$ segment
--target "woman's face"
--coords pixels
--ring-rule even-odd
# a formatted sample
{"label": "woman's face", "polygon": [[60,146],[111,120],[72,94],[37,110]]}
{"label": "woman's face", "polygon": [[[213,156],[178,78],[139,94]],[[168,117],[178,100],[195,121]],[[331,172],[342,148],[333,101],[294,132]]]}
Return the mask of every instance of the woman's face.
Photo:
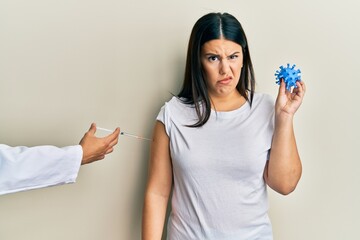
{"label": "woman's face", "polygon": [[243,60],[242,47],[238,44],[232,41],[227,40],[223,39],[217,39],[206,42],[202,47],[201,52],[201,61],[205,76],[208,90],[210,97],[227,97],[232,94],[237,93],[236,87],[240,79],[241,69],[243,65]]}

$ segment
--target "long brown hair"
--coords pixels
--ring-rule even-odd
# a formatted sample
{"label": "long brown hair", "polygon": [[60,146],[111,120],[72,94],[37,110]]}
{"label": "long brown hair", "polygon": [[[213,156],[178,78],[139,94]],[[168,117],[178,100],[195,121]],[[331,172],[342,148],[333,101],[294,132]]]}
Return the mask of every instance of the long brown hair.
{"label": "long brown hair", "polygon": [[238,85],[236,87],[239,92],[251,105],[255,89],[255,78],[246,36],[244,31],[239,21],[233,16],[227,13],[210,13],[200,18],[195,24],[192,30],[188,46],[184,82],[181,90],[177,97],[186,104],[194,104],[198,117],[198,122],[193,125],[188,126],[191,127],[202,127],[208,120],[211,113],[211,101],[208,92],[201,62],[201,47],[207,42],[211,40],[223,38],[234,42],[238,44],[242,47],[243,59],[243,64]]}

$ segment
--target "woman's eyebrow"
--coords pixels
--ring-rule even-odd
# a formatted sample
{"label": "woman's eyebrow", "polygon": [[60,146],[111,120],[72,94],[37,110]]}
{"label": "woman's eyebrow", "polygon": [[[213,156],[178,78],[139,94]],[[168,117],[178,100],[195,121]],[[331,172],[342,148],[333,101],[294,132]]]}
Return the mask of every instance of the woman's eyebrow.
{"label": "woman's eyebrow", "polygon": [[[203,54],[206,56],[215,56],[219,57],[221,55],[213,53],[210,52],[208,53]],[[231,53],[233,54],[227,55],[229,56],[236,55],[234,54],[238,54],[241,52],[237,51],[235,52]]]}
{"label": "woman's eyebrow", "polygon": [[221,56],[218,54],[213,53],[209,52],[211,53],[205,53],[206,56]]}
{"label": "woman's eyebrow", "polygon": [[229,56],[233,55],[238,54],[241,52],[237,51],[233,53],[229,55]]}

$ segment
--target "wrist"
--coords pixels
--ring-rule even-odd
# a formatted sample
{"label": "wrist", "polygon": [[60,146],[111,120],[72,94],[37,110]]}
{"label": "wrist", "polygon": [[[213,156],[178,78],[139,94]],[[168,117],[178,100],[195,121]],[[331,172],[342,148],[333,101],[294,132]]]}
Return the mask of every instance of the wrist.
{"label": "wrist", "polygon": [[293,114],[292,114],[281,112],[283,113],[276,114],[275,117],[275,126],[282,126],[291,125],[292,127],[294,116]]}

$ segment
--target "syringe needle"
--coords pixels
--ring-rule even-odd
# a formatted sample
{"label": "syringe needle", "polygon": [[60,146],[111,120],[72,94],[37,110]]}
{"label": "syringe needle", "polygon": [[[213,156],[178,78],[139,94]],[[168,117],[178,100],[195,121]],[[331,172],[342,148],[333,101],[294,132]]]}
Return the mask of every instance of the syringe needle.
{"label": "syringe needle", "polygon": [[133,137],[138,139],[151,141],[151,139],[135,135],[124,132],[120,132],[120,134],[126,136]]}
{"label": "syringe needle", "polygon": [[[126,136],[135,138],[143,140],[151,141],[151,139],[143,137],[128,133],[121,131],[120,134]],[[112,133],[114,131],[105,128],[97,127],[97,130],[100,130]]]}

